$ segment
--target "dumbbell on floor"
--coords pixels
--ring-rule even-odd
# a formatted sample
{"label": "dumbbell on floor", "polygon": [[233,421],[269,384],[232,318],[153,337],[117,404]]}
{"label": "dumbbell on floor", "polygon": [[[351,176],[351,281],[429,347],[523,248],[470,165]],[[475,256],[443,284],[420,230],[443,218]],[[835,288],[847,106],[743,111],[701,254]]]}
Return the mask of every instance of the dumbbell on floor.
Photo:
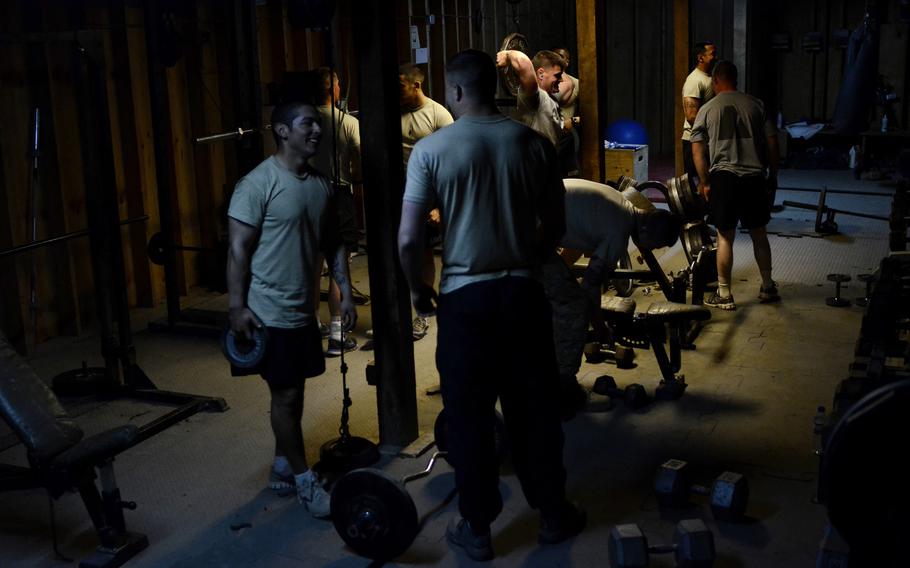
{"label": "dumbbell on floor", "polygon": [[677,566],[683,568],[710,568],[716,557],[713,534],[701,519],[689,519],[678,522],[674,533],[673,544],[649,546],[646,538],[638,525],[634,524],[618,525],[611,530],[608,546],[610,565],[614,568],[643,568],[649,566],[649,554],[674,553]]}
{"label": "dumbbell on floor", "polygon": [[855,305],[862,307],[866,307],[868,304],[871,292],[871,288],[875,280],[875,274],[861,274],[857,275],[857,279],[865,283],[866,287],[864,296],[860,298],[855,298]]}
{"label": "dumbbell on floor", "polygon": [[613,360],[618,368],[623,369],[628,369],[633,367],[634,352],[633,348],[617,344],[613,349],[598,342],[591,342],[584,345],[584,354],[585,358],[588,363],[600,363],[609,360]]}
{"label": "dumbbell on floor", "polygon": [[834,274],[827,274],[827,280],[835,282],[836,286],[835,296],[826,298],[826,305],[833,307],[849,307],[851,304],[848,299],[841,297],[841,287],[842,283],[851,281],[850,275],[834,273]]}
{"label": "dumbbell on floor", "polygon": [[613,398],[622,399],[626,406],[635,409],[643,407],[647,404],[649,399],[647,393],[642,385],[635,383],[628,385],[623,389],[619,389],[613,377],[604,374],[596,379],[592,390],[597,394]]}
{"label": "dumbbell on floor", "polygon": [[728,471],[721,473],[713,482],[710,488],[692,483],[688,462],[672,459],[662,464],[654,479],[654,489],[660,506],[678,508],[685,506],[688,502],[689,493],[693,493],[710,497],[710,505],[715,518],[727,521],[741,520],[744,516],[749,497],[749,487],[747,478],[741,474]]}

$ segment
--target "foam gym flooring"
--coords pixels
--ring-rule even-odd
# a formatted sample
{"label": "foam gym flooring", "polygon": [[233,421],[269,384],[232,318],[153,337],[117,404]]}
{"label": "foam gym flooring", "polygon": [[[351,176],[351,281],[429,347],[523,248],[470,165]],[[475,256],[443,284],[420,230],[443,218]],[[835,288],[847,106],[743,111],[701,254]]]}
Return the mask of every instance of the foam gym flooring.
{"label": "foam gym flooring", "polygon": [[[537,546],[538,514],[528,509],[514,474],[505,465],[500,481],[506,507],[493,525],[495,566],[607,566],[607,537],[613,524],[636,522],[654,544],[670,540],[677,520],[700,516],[715,533],[718,567],[811,567],[825,522],[825,508],[813,503],[818,459],[813,454],[812,423],[818,405],[830,405],[836,383],[846,376],[862,315],[861,307],[831,308],[823,301],[835,291],[825,274],[839,272],[854,276],[842,294],[850,298],[864,295],[856,274],[873,271],[887,251],[887,226],[884,222],[839,215],[840,235],[823,237],[813,234],[814,212],[786,207],[769,225],[776,277],[784,301],[764,306],[756,301],[760,280],[747,234],[737,235],[732,289],[739,310],[713,313],[697,340],[697,350],[683,352],[682,372],[690,386],[682,398],[673,402],[657,401],[635,412],[619,404],[610,411],[603,398],[592,394],[589,409],[565,424],[568,493],[588,511],[588,527],[581,535],[557,546]],[[199,413],[119,455],[114,466],[123,497],[139,505],[126,513],[128,529],[148,534],[150,546],[127,565],[138,567],[200,567],[368,566],[369,562],[348,550],[330,522],[315,520],[293,498],[281,496],[265,488],[273,450],[267,390],[258,377],[233,378],[214,338],[148,331],[147,322],[163,317],[164,307],[131,312],[139,363],[159,388],[225,398],[230,408],[226,413]],[[752,485],[747,521],[738,525],[713,520],[705,498],[695,498],[689,510],[660,511],[650,485],[658,464],[671,457],[687,460],[708,480],[725,468],[745,473]],[[55,557],[52,546],[48,500],[43,490],[0,493],[0,563],[2,567],[70,565]],[[409,550],[389,566],[459,566],[472,564],[462,552],[452,550],[445,540],[445,525],[457,511],[455,502],[439,507],[455,483],[450,466],[441,462],[430,476],[407,485],[426,524]],[[309,460],[316,462],[320,443],[337,436],[342,397],[338,359],[327,359],[328,371],[307,383],[304,424]],[[144,424],[171,408],[126,400],[102,403],[88,399],[66,403],[88,435],[124,423]],[[88,331],[79,337],[57,338],[41,344],[29,362],[44,380],[81,364],[101,365],[98,336]],[[77,494],[66,494],[54,505],[60,552],[71,558],[87,557],[97,545],[93,528]],[[358,350],[348,354],[352,434],[378,440],[375,389],[365,383],[364,367],[374,354]],[[432,321],[428,336],[414,344],[420,432],[430,432],[442,401],[424,392],[439,381],[434,362],[436,327]],[[780,186],[890,192],[888,184],[853,180],[849,171],[782,171]],[[636,368],[618,371],[612,364],[583,365],[578,379],[589,388],[600,374],[613,374],[620,386],[640,381],[651,393],[660,376],[651,350],[636,350]],[[829,195],[830,207],[888,215],[890,197]],[[379,466],[398,476],[423,469],[430,455],[414,458],[385,457]],[[25,465],[25,452],[7,429],[0,430],[0,462]],[[225,308],[225,297],[201,293],[183,299],[184,307]],[[657,254],[665,271],[681,269],[686,259],[678,245]],[[633,296],[641,310],[662,297],[655,286],[638,286]],[[356,287],[368,294],[365,256],[358,256],[351,266]],[[362,344],[371,325],[369,308],[361,307],[355,337]],[[780,190],[777,198],[814,203],[818,194]],[[673,566],[672,555],[652,556],[652,566]]]}

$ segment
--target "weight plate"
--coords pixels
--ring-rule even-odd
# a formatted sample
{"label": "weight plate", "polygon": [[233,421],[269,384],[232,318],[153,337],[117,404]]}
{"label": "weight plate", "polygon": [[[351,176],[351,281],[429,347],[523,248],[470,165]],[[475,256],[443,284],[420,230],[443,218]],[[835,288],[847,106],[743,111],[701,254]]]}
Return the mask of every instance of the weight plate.
{"label": "weight plate", "polygon": [[636,187],[628,187],[625,189],[621,190],[622,195],[639,210],[647,211],[651,211],[656,209],[653,203],[642,193]]}
{"label": "weight plate", "polygon": [[[899,441],[908,438],[907,410],[910,406],[910,380],[901,380],[876,389],[852,405],[836,425],[824,449],[819,478],[819,497],[827,505],[830,522],[841,534],[851,547],[851,563],[854,550],[869,555],[879,554],[883,558],[898,558],[905,539],[908,525],[906,512],[910,506],[910,486],[907,482],[906,466],[901,466],[904,454]],[[864,566],[882,564],[859,562]]]}
{"label": "weight plate", "polygon": [[243,369],[251,369],[257,367],[261,362],[265,354],[268,340],[267,327],[254,328],[252,342],[237,338],[229,326],[225,326],[222,335],[222,351],[230,363],[236,367]]}
{"label": "weight plate", "polygon": [[331,495],[331,516],[335,529],[347,545],[358,555],[375,560],[386,561],[396,558],[408,549],[418,533],[419,521],[415,505],[402,482],[381,471],[373,469],[356,469],[343,476],[334,484]]}
{"label": "weight plate", "polygon": [[714,249],[714,243],[707,225],[700,221],[684,224],[681,231],[680,240],[689,265],[693,262],[703,247],[710,249]]}
{"label": "weight plate", "polygon": [[703,220],[705,215],[705,205],[703,200],[697,192],[697,188],[693,187],[686,173],[681,176],[672,178],[666,182],[668,203],[673,212],[682,217],[684,221],[696,221]]}
{"label": "weight plate", "polygon": [[[494,438],[495,455],[499,464],[503,464],[508,456],[508,445],[504,419],[501,413],[496,410],[495,415]],[[448,433],[447,424],[444,407],[438,415],[434,425],[434,436],[436,445],[438,450],[444,452],[448,452],[449,448],[447,443]],[[444,458],[451,463],[448,453]]]}
{"label": "weight plate", "polygon": [[149,240],[147,247],[147,254],[150,262],[157,265],[164,265],[166,255],[165,240],[163,234],[160,232],[156,232]]}
{"label": "weight plate", "polygon": [[[520,81],[514,70],[511,66],[499,69],[500,73],[500,83],[503,90],[509,93],[513,96],[517,97],[520,87]],[[511,33],[505,37],[500,47],[500,51],[509,50],[515,50],[527,53],[528,49],[526,38],[523,34],[517,33]]]}
{"label": "weight plate", "polygon": [[[610,284],[616,292],[616,295],[622,297],[630,297],[634,289],[634,281],[630,278],[618,278],[616,279],[611,279]],[[617,262],[617,269],[632,269],[632,264],[628,252],[625,252]]]}
{"label": "weight plate", "polygon": [[620,177],[617,183],[617,189],[621,192],[625,194],[627,189],[635,189],[638,184],[637,180],[623,176]]}

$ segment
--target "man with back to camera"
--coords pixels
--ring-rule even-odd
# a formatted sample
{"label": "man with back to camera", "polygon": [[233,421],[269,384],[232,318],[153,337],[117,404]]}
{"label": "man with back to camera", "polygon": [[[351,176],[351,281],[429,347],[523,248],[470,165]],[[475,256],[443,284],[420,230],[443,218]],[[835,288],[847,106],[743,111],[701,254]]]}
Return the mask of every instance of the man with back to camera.
{"label": "man with back to camera", "polygon": [[[627,251],[630,237],[642,249],[649,250],[673,245],[678,238],[680,226],[679,218],[667,211],[654,208],[642,209],[637,207],[614,188],[600,183],[574,178],[564,180],[566,231],[560,242],[563,248],[562,257],[554,252],[543,266],[542,281],[553,310],[553,332],[560,377],[561,393],[560,403],[562,418],[568,420],[587,403],[587,393],[575,378],[579,370],[590,321],[603,338],[605,327],[600,311],[602,287],[610,280],[620,258]],[[580,286],[569,268],[583,253],[591,256]]]}
{"label": "man with back to camera", "polygon": [[766,116],[763,103],[757,98],[737,91],[738,73],[735,64],[722,60],[715,66],[712,79],[715,97],[699,110],[692,131],[693,156],[699,176],[699,191],[708,203],[711,219],[717,230],[717,259],[718,287],[715,293],[705,301],[705,305],[726,310],[736,310],[731,288],[733,247],[738,222],[749,231],[753,245],[753,252],[763,280],[757,297],[761,303],[780,301],[777,285],[772,278],[772,257],[766,226],[770,219],[770,209],[777,186],[779,152],[776,127]]}
{"label": "man with back to camera", "polygon": [[497,53],[496,60],[497,67],[504,68],[511,67],[518,77],[520,86],[517,98],[518,119],[522,122],[547,138],[557,148],[564,126],[559,106],[553,97],[558,93],[566,63],[564,59],[556,53],[546,50],[538,52],[532,61],[523,52],[516,50],[505,50]]}
{"label": "man with back to camera", "polygon": [[716,46],[710,42],[701,42],[695,44],[694,53],[696,65],[686,79],[682,91],[682,98],[684,114],[684,120],[682,142],[684,169],[691,181],[697,177],[690,138],[693,123],[701,106],[707,103],[714,95],[711,75],[716,59]]}
{"label": "man with back to camera", "polygon": [[227,267],[230,327],[235,335],[251,338],[254,328],[268,328],[268,340],[264,359],[258,368],[250,370],[231,368],[234,375],[259,373],[268,384],[271,400],[271,424],[276,442],[275,457],[270,473],[270,487],[274,489],[296,488],[298,498],[315,518],[327,518],[330,514],[330,498],[322,483],[308,466],[301,423],[303,412],[305,379],[324,373],[325,367],[321,336],[315,314],[313,287],[321,265],[317,264],[320,248],[330,260],[331,271],[341,290],[342,325],[348,330],[353,329],[357,318],[353,300],[345,247],[340,236],[331,183],[307,164],[316,151],[321,137],[318,114],[313,104],[290,102],[277,105],[271,115],[272,131],[278,150],[237,182],[229,207],[229,249]]}
{"label": "man with back to camera", "polygon": [[[324,136],[316,151],[309,161],[313,167],[334,183],[336,171],[335,152],[338,154],[337,172],[339,185],[335,189],[335,200],[338,210],[341,235],[348,253],[356,250],[359,235],[357,230],[353,186],[360,178],[360,136],[358,119],[334,107],[332,103],[340,100],[340,84],[337,76],[327,67],[320,67],[314,71],[315,88],[319,104],[316,108],[319,114],[322,131],[331,135]],[[341,302],[340,288],[333,278],[329,278],[328,301],[331,320],[326,355],[332,357],[340,355],[342,347]],[[358,342],[352,337],[346,336],[343,347],[346,353],[356,348]],[[318,298],[318,284],[321,280],[321,269],[317,275],[317,300]]]}
{"label": "man with back to camera", "polygon": [[432,311],[432,291],[421,279],[421,256],[426,213],[438,205],[446,237],[443,244],[443,263],[437,312],[438,340],[436,359],[447,418],[450,462],[454,464],[460,515],[450,522],[446,536],[452,545],[462,548],[473,560],[489,560],[494,556],[490,526],[503,508],[494,445],[495,402],[500,400],[515,469],[530,507],[540,509],[541,523],[538,539],[542,544],[558,543],[581,532],[587,516],[565,498],[566,473],[562,461],[563,435],[556,406],[557,370],[552,338],[550,308],[541,284],[533,278],[546,254],[554,250],[564,230],[563,189],[552,144],[532,130],[500,114],[495,105],[496,69],[490,56],[474,49],[456,54],[446,65],[446,101],[457,119],[454,124],[418,141],[409,160],[398,240],[400,259],[417,311]]}
{"label": "man with back to camera", "polygon": [[[453,118],[446,108],[423,94],[422,86],[425,78],[423,71],[415,64],[407,63],[399,67],[401,119],[404,166],[406,172],[409,157],[416,142],[453,122]],[[430,288],[434,286],[436,275],[433,248],[442,242],[442,234],[440,226],[439,210],[435,208],[429,212],[426,231],[426,244],[423,255],[423,280]],[[417,313],[412,325],[412,331],[415,341],[424,338],[428,331],[430,314]]]}

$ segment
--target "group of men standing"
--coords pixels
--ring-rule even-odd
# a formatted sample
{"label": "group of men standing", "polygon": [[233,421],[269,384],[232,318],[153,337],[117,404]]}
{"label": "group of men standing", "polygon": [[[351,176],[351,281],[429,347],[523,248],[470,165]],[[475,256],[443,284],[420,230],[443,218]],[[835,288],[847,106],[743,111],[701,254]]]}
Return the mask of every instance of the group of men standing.
{"label": "group of men standing", "polygon": [[[578,296],[585,325],[599,304],[600,289],[630,239],[649,249],[674,243],[678,235],[679,221],[665,211],[639,209],[606,185],[568,179],[556,152],[575,124],[558,103],[575,104],[577,82],[562,90],[567,62],[562,54],[545,50],[531,59],[519,51],[502,51],[494,59],[482,51],[464,50],[446,64],[445,108],[422,94],[423,72],[411,64],[399,69],[404,163],[407,171],[398,236],[399,257],[418,318],[435,313],[438,327],[436,361],[449,425],[448,444],[459,493],[459,513],[447,529],[447,539],[477,561],[494,557],[490,526],[502,508],[494,446],[495,403],[500,401],[516,473],[529,505],[540,510],[539,542],[558,543],[579,533],[587,523],[584,511],[566,498],[560,405],[567,384],[574,386],[581,350],[566,350],[558,356],[560,299],[575,282],[556,249],[576,249],[593,255]],[[238,182],[229,209],[230,243],[228,269],[231,326],[235,334],[251,335],[254,328],[268,327],[269,341],[265,361],[257,371],[267,382],[271,395],[271,420],[276,443],[270,486],[294,488],[314,517],[329,515],[329,493],[307,464],[301,428],[305,380],[326,369],[315,311],[322,258],[327,259],[333,282],[330,298],[330,346],[345,351],[342,330],[352,330],[357,320],[349,274],[350,186],[358,182],[359,127],[356,119],[331,107],[338,98],[338,79],[328,71],[320,107],[295,101],[277,106],[272,114],[272,132],[279,150]],[[752,99],[735,96],[735,66],[732,79],[715,71],[712,85],[723,105],[699,98],[703,106],[694,116],[690,138],[701,190],[711,205],[723,202],[726,222],[754,203],[736,198],[740,184],[750,184],[763,160],[760,149],[748,152],[745,134],[770,136]],[[511,67],[519,79],[518,122],[503,115],[496,106],[497,67]],[[443,233],[442,266],[437,295],[432,250]],[[732,242],[725,224],[717,231]],[[755,226],[751,228],[759,257]],[[705,149],[710,139],[710,163]]]}

